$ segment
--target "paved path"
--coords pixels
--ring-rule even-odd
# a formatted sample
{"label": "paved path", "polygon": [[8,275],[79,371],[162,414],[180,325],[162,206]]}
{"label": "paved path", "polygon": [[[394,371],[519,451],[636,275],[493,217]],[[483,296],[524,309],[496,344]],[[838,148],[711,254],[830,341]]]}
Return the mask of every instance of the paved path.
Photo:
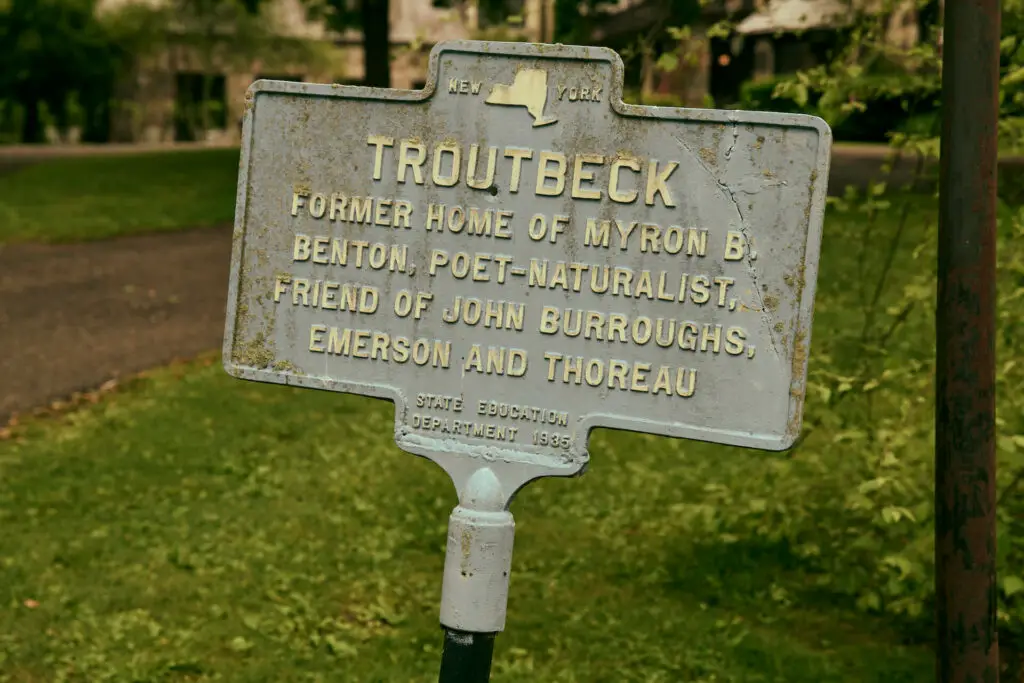
{"label": "paved path", "polygon": [[101,385],[105,381],[219,347],[223,333],[230,255],[231,227],[120,239],[78,245],[0,245],[0,397],[0,427],[10,415]]}

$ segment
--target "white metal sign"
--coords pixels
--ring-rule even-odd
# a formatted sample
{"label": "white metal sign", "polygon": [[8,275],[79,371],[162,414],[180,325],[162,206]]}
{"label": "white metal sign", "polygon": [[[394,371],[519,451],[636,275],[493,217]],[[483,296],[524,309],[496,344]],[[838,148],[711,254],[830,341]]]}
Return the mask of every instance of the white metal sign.
{"label": "white metal sign", "polygon": [[621,102],[622,63],[607,49],[510,43],[455,42],[438,45],[431,54],[428,85],[421,92],[260,81],[250,89],[245,118],[224,355],[226,370],[238,377],[388,398],[396,403],[396,442],[404,449],[443,462],[464,497],[467,481],[485,467],[493,472],[503,506],[524,482],[537,476],[576,474],[587,462],[587,434],[596,425],[769,449],[787,449],[800,430],[815,283],[831,145],[831,132],[821,119],[799,115],[630,106]]}

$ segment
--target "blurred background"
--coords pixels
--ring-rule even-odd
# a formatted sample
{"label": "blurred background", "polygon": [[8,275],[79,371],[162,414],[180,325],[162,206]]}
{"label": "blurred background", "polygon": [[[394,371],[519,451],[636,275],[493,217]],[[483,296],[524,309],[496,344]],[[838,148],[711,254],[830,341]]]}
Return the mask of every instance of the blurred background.
{"label": "blurred background", "polygon": [[[0,0],[0,143],[144,143],[198,141],[227,144],[238,141],[243,95],[250,82],[262,78],[406,88],[423,87],[428,51],[439,40],[470,38],[600,45],[615,48],[624,58],[627,101],[659,105],[804,111],[826,116],[840,141],[885,142],[891,131],[927,132],[935,123],[937,80],[929,77],[940,42],[941,1],[837,0],[470,0]],[[793,75],[826,67],[838,61],[861,70],[827,84]]]}

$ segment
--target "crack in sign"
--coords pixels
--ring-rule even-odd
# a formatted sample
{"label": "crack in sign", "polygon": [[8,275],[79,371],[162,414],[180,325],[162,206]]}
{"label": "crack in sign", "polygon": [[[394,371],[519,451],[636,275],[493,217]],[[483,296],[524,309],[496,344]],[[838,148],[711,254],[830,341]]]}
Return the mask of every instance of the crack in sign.
{"label": "crack in sign", "polygon": [[[677,135],[672,136],[686,152],[708,175],[714,182],[716,186],[729,200],[735,209],[739,222],[739,228],[747,244],[752,244],[747,220],[743,213],[731,187],[719,179],[714,172],[689,145],[684,139]],[[774,322],[773,318],[768,312],[761,294],[761,286],[756,270],[753,266],[750,249],[746,249],[744,259],[748,273],[753,283],[754,295],[760,308],[762,322],[768,331],[769,339],[771,348],[777,358],[782,360],[782,354],[778,347],[778,342],[773,328]],[[738,126],[733,125],[733,140],[725,155],[727,159],[737,144],[738,134]]]}
{"label": "crack in sign", "polygon": [[737,144],[739,135],[739,128],[738,123],[734,120],[732,120],[732,140],[729,147],[724,154],[725,159],[729,160]]}

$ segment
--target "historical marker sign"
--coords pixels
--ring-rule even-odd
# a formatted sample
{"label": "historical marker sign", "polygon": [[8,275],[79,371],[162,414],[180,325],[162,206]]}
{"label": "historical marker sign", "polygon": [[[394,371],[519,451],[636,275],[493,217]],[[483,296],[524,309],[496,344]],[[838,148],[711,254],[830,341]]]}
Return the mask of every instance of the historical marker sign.
{"label": "historical marker sign", "polygon": [[444,452],[495,462],[530,463],[554,474],[578,472],[586,462],[588,430],[602,426],[769,449],[786,449],[799,432],[831,139],[821,119],[797,115],[628,106],[621,102],[622,63],[606,49],[505,43],[456,42],[438,45],[431,54],[429,82],[422,92],[261,81],[250,88],[244,129],[225,347],[225,368],[236,377],[389,398],[396,403],[396,441],[411,452],[427,455]]}

